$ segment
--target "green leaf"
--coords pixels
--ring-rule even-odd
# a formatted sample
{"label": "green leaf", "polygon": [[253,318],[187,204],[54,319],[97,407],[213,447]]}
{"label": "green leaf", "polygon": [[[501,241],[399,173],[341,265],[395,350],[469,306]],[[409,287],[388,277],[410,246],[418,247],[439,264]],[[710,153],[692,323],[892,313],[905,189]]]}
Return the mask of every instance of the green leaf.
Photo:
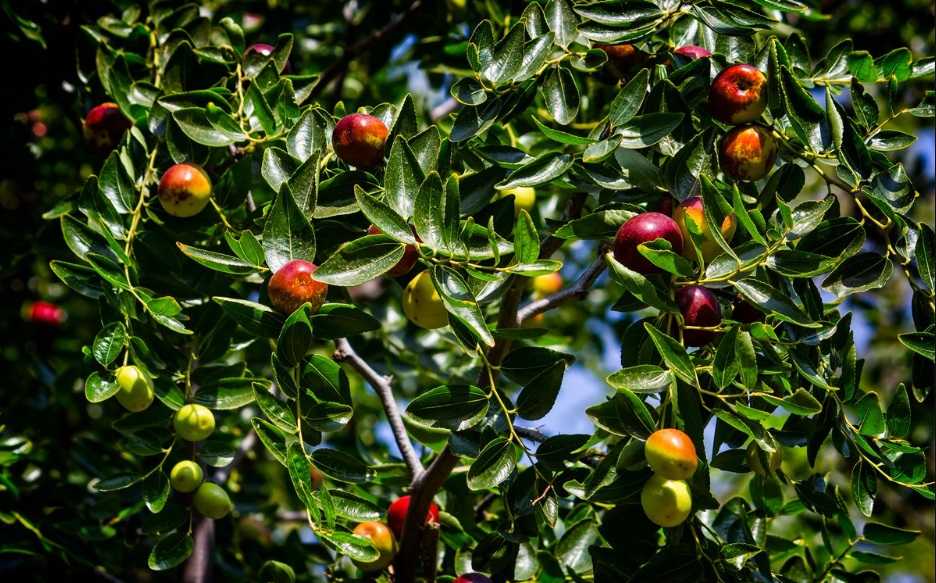
{"label": "green leaf", "polygon": [[373,470],[358,459],[346,453],[337,450],[325,448],[318,448],[311,455],[311,462],[326,475],[338,481],[353,483],[367,482],[373,478]]}
{"label": "green leaf", "polygon": [[91,299],[99,299],[106,294],[108,288],[92,268],[82,265],[53,259],[49,264],[50,269],[64,284],[76,292]]}
{"label": "green leaf", "polygon": [[380,329],[381,323],[375,318],[358,307],[349,304],[333,303],[326,303],[320,308],[318,313],[310,316],[316,338],[323,339],[333,339],[361,334],[366,332]]}
{"label": "green leaf", "polygon": [[433,170],[422,183],[417,193],[413,219],[417,233],[424,243],[434,249],[452,249],[458,235],[459,215],[459,201],[454,192],[443,186],[440,176]]}
{"label": "green leaf", "polygon": [[561,125],[567,125],[574,120],[578,112],[580,99],[579,90],[574,77],[570,70],[564,67],[557,65],[546,74],[541,90],[548,110],[555,121]]}
{"label": "green leaf", "polygon": [[740,367],[736,353],[737,340],[739,327],[732,327],[722,335],[718,345],[712,367],[712,377],[716,385],[719,389],[723,389],[729,385],[739,373]]}
{"label": "green leaf", "polygon": [[85,395],[87,400],[91,403],[97,403],[102,402],[111,397],[120,391],[120,386],[115,382],[106,380],[97,372],[93,372],[87,378],[85,384]]}
{"label": "green leaf", "polygon": [[204,266],[210,269],[231,275],[242,276],[252,274],[258,272],[258,266],[247,262],[237,257],[188,245],[178,241],[176,244],[180,251],[191,259]]}
{"label": "green leaf", "polygon": [[143,498],[146,505],[150,512],[157,514],[161,512],[165,506],[168,500],[170,492],[170,484],[166,475],[161,469],[157,469],[143,481]]}
{"label": "green leaf", "polygon": [[662,112],[660,113],[651,113],[634,117],[615,130],[615,134],[620,135],[622,139],[620,147],[628,149],[642,149],[656,144],[671,133],[682,121],[685,114],[679,113]]}
{"label": "green leaf", "polygon": [[481,451],[477,458],[470,466],[467,475],[467,482],[469,489],[475,491],[495,488],[507,479],[513,472],[516,466],[519,455],[519,448],[503,437],[497,437],[488,443]]}
{"label": "green leaf", "polygon": [[649,322],[645,322],[644,327],[660,355],[669,368],[681,379],[692,386],[698,386],[698,381],[693,363],[683,346],[675,339],[659,330]]}
{"label": "green leaf", "polygon": [[376,278],[393,268],[403,258],[405,245],[383,234],[367,236],[345,243],[317,268],[314,278],[327,284],[347,287],[359,285]]}
{"label": "green leaf", "polygon": [[930,290],[934,290],[934,277],[936,277],[936,235],[933,230],[929,225],[921,224],[919,234],[915,247],[915,258],[918,270],[921,278]]}
{"label": "green leaf", "polygon": [[309,319],[307,306],[303,305],[292,313],[286,320],[278,337],[276,349],[276,354],[279,361],[284,367],[293,367],[299,364],[312,345],[313,339],[313,327]]}
{"label": "green leaf", "polygon": [[905,385],[901,383],[897,388],[888,407],[886,415],[886,422],[888,434],[891,438],[903,439],[908,436],[912,427],[911,418],[911,408],[908,393]]}
{"label": "green leaf", "polygon": [[235,321],[249,333],[255,336],[270,338],[276,338],[279,334],[285,317],[265,305],[237,298],[214,297],[213,300],[221,306],[226,315]]}
{"label": "green leaf", "polygon": [[482,77],[496,86],[510,82],[519,71],[522,65],[523,51],[525,36],[525,31],[522,21],[513,26],[505,37],[495,47],[491,59],[486,64],[481,72]]}
{"label": "green leaf", "polygon": [[596,522],[592,517],[588,517],[569,527],[556,545],[555,552],[558,560],[563,567],[577,574],[588,572],[593,569],[592,549],[599,539],[599,532]]}
{"label": "green leaf", "polygon": [[215,115],[210,115],[206,109],[200,108],[183,108],[172,112],[172,118],[185,135],[193,141],[199,144],[211,147],[226,147],[245,140],[245,136],[238,126],[236,121],[227,114],[217,109]]}
{"label": "green leaf", "polygon": [[240,408],[252,402],[254,398],[251,379],[245,378],[225,378],[200,387],[193,400],[194,402],[215,410],[227,410]]}
{"label": "green leaf", "polygon": [[274,396],[264,387],[256,383],[253,388],[254,390],[254,398],[264,415],[277,427],[282,431],[289,433],[296,433],[298,427],[296,424],[296,416],[288,405]]}
{"label": "green leaf", "polygon": [[612,101],[609,107],[608,121],[612,129],[622,126],[631,120],[638,112],[646,97],[650,72],[648,69],[641,69],[637,74],[633,76]]}
{"label": "green leaf", "polygon": [[848,258],[842,263],[822,282],[822,286],[835,295],[836,299],[841,299],[848,295],[863,292],[882,287],[889,281],[894,269],[891,260],[877,253],[871,252],[863,252]]}
{"label": "green leaf", "polygon": [[899,341],[905,346],[916,353],[931,361],[936,361],[936,334],[929,332],[915,332],[911,333],[906,333],[898,335]]}
{"label": "green leaf", "polygon": [[116,321],[104,326],[96,335],[92,345],[92,352],[95,358],[101,365],[106,367],[119,357],[123,350],[128,345],[129,337],[126,328],[122,322]]}
{"label": "green leaf", "polygon": [[572,156],[568,154],[549,153],[539,157],[534,161],[515,171],[503,181],[496,185],[497,190],[507,190],[519,187],[529,187],[547,183],[563,175],[572,167],[574,160]]}
{"label": "green leaf", "polygon": [[921,532],[916,530],[902,529],[875,522],[869,522],[864,525],[863,536],[869,541],[877,544],[890,545],[897,545],[908,544],[914,541]]}
{"label": "green leaf", "polygon": [[821,327],[821,323],[815,322],[806,314],[786,295],[768,284],[752,278],[748,278],[740,281],[732,281],[731,283],[744,297],[747,301],[767,311],[780,320],[808,328],[816,328]]}
{"label": "green leaf", "polygon": [[486,323],[482,312],[471,290],[465,281],[455,270],[439,265],[432,267],[431,275],[432,281],[442,300],[448,312],[469,328],[474,335],[484,344],[490,346],[494,346],[494,340]]}
{"label": "green leaf", "polygon": [[193,538],[186,532],[179,530],[168,535],[159,540],[150,553],[147,560],[148,567],[154,571],[162,571],[174,568],[181,564],[191,556],[193,549]]}
{"label": "green leaf", "polygon": [[574,41],[577,34],[577,18],[572,10],[571,6],[567,0],[549,0],[545,8],[545,14],[548,27],[554,35],[556,44],[565,49]]}
{"label": "green leaf", "polygon": [[251,418],[251,423],[256,434],[267,450],[280,464],[286,465],[287,450],[285,442],[285,437],[279,429],[271,423],[257,416]]}
{"label": "green leaf", "polygon": [[300,442],[293,442],[288,445],[286,456],[286,467],[292,484],[298,498],[303,504],[314,516],[318,513],[318,505],[313,494],[311,479],[311,466],[308,459]]}
{"label": "green leaf", "polygon": [[135,191],[131,178],[127,175],[127,171],[121,162],[117,152],[113,152],[108,157],[101,169],[97,185],[101,196],[108,201],[115,212],[119,214],[129,214],[136,203]]}
{"label": "green leaf", "polygon": [[[392,142],[390,153],[384,175],[384,188],[387,204],[404,220],[412,216],[417,193],[424,179],[424,175],[418,160],[407,142],[401,137]],[[404,229],[397,229],[398,234],[388,230],[383,232],[400,238]],[[384,230],[370,215],[365,211],[366,215],[379,227]]]}
{"label": "green leaf", "polygon": [[822,411],[822,404],[811,394],[803,388],[798,388],[793,394],[780,398],[770,395],[763,395],[762,398],[775,406],[780,406],[795,415],[806,416],[810,416]]}
{"label": "green leaf", "polygon": [[487,411],[489,403],[489,396],[485,391],[476,386],[470,385],[443,385],[431,389],[420,394],[410,402],[406,409],[408,413],[422,419],[451,422],[471,420]]}
{"label": "green leaf", "polygon": [[417,242],[411,228],[404,219],[389,206],[380,200],[368,194],[356,184],[354,190],[355,198],[362,212],[374,226],[380,229],[382,233],[402,242],[413,244]]}
{"label": "green leaf", "polygon": [[656,393],[668,389],[675,379],[672,372],[653,365],[637,365],[625,368],[613,373],[607,377],[607,383],[615,389],[625,389],[635,393]]}
{"label": "green leaf", "polygon": [[373,562],[379,558],[380,554],[368,538],[347,533],[331,530],[320,529],[315,532],[315,535],[334,548],[339,555],[347,556],[353,560],[364,563]]}
{"label": "green leaf", "polygon": [[298,259],[313,261],[315,257],[316,247],[315,233],[311,224],[295,201],[289,187],[284,184],[280,191],[266,220],[263,232],[263,244],[267,264],[274,273],[291,260]]}
{"label": "green leaf", "polygon": [[877,490],[876,472],[861,459],[852,469],[851,480],[852,495],[856,505],[860,512],[866,517],[872,517],[874,503]]}
{"label": "green leaf", "polygon": [[537,420],[549,413],[556,401],[567,365],[566,360],[560,360],[541,372],[524,386],[517,398],[517,414],[524,419]]}
{"label": "green leaf", "polygon": [[658,287],[651,279],[626,267],[615,260],[613,254],[609,252],[605,257],[607,262],[611,268],[611,275],[617,281],[629,292],[639,300],[648,305],[666,312],[677,312],[678,309],[666,292]]}

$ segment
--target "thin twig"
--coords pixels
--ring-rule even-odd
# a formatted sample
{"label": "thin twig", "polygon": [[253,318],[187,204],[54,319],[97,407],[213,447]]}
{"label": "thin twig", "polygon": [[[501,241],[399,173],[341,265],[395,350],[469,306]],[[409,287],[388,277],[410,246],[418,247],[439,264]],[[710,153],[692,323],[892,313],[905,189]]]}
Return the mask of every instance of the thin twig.
{"label": "thin twig", "polygon": [[521,323],[537,315],[555,308],[571,300],[579,300],[585,298],[594,283],[607,267],[604,257],[604,253],[599,250],[598,256],[595,260],[579,277],[575,284],[543,298],[529,303],[518,311],[517,320]]}
{"label": "thin twig", "polygon": [[393,395],[390,380],[377,372],[357,354],[346,338],[339,338],[335,340],[336,349],[333,358],[336,362],[346,362],[360,374],[374,389],[380,399],[396,442],[405,462],[408,467],[413,478],[423,472],[423,467],[414,449],[404,426],[400,412]]}
{"label": "thin twig", "polygon": [[314,99],[347,67],[349,63],[391,34],[396,30],[410,17],[418,12],[423,0],[414,0],[406,11],[392,18],[389,23],[369,36],[363,39],[351,47],[335,62],[322,72],[316,84],[310,91],[309,98]]}

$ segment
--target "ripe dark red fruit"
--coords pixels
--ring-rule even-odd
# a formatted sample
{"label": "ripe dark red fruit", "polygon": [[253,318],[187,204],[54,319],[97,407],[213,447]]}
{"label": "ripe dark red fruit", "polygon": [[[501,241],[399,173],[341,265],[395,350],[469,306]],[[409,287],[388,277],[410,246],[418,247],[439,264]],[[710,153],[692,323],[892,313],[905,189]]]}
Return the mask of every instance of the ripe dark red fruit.
{"label": "ripe dark red fruit", "polygon": [[725,69],[718,74],[711,85],[709,100],[710,109],[715,118],[725,123],[735,124],[748,123],[758,119],[765,109],[767,104],[767,80],[763,73],[755,67],[745,64],[738,64]]}
{"label": "ripe dark red fruit", "polygon": [[298,259],[288,262],[283,266],[270,278],[267,292],[271,303],[276,310],[284,314],[290,314],[307,302],[311,304],[312,313],[318,312],[325,300],[328,288],[327,284],[314,279],[313,275],[318,266],[308,261]]}
{"label": "ripe dark red fruit", "polygon": [[724,136],[720,144],[720,161],[723,171],[737,180],[752,181],[759,180],[767,175],[774,165],[778,152],[778,144],[767,128],[759,125],[749,125],[735,128]]}
{"label": "ripe dark red fruit", "polygon": [[491,579],[485,575],[478,573],[467,573],[457,577],[452,583],[492,583],[492,579]]}
{"label": "ripe dark red fruit", "polygon": [[22,306],[22,314],[24,319],[30,322],[56,327],[61,325],[66,320],[67,315],[64,309],[52,303],[40,300],[32,303],[27,303]]}
{"label": "ripe dark red fruit", "polygon": [[381,162],[383,158],[385,143],[389,132],[386,126],[379,118],[366,114],[354,113],[344,117],[336,124],[332,136],[333,147],[338,157],[346,163],[359,168],[371,168]]}
{"label": "ripe dark red fruit", "polygon": [[600,45],[597,47],[605,52],[608,58],[607,64],[608,68],[612,74],[621,79],[625,78],[627,75],[647,62],[649,57],[646,53],[629,43],[623,43],[615,45]]}
{"label": "ripe dark red fruit", "polygon": [[712,55],[711,51],[702,47],[694,45],[687,45],[677,48],[672,52],[677,55],[693,60],[709,57]]}
{"label": "ripe dark red fruit", "polygon": [[683,238],[677,223],[670,217],[658,212],[645,212],[631,218],[622,225],[617,232],[614,243],[614,255],[616,260],[631,270],[644,274],[656,273],[662,271],[651,263],[639,253],[638,248],[640,244],[649,242],[661,237],[671,243],[673,252],[682,254],[683,246]]}
{"label": "ripe dark red fruit", "polygon": [[[392,502],[388,509],[388,525],[397,538],[401,538],[410,503],[410,495],[405,495]],[[438,524],[439,520],[439,507],[433,502],[431,502],[426,517],[426,523]]]}
{"label": "ripe dark red fruit", "polygon": [[[406,274],[411,270],[418,260],[419,254],[415,245],[409,244],[405,246],[403,256],[394,267],[386,273],[392,277],[398,277]],[[382,232],[377,226],[370,225],[367,232],[371,235],[381,234]]]}
{"label": "ripe dark red fruit", "polygon": [[732,311],[731,319],[742,323],[749,324],[764,321],[764,313],[757,309],[751,304],[739,296],[735,301]]}
{"label": "ripe dark red fruit", "polygon": [[95,148],[101,151],[111,150],[118,144],[123,135],[132,125],[131,121],[123,115],[116,103],[110,102],[105,102],[94,107],[88,112],[85,118],[83,131],[86,138]]}
{"label": "ripe dark red fruit", "polygon": [[[714,294],[706,288],[701,286],[687,286],[677,289],[676,294],[676,302],[682,314],[685,325],[690,326],[710,327],[718,325],[722,319],[720,306]],[[683,341],[686,346],[702,346],[710,342],[715,336],[714,332],[705,330],[683,329]]]}

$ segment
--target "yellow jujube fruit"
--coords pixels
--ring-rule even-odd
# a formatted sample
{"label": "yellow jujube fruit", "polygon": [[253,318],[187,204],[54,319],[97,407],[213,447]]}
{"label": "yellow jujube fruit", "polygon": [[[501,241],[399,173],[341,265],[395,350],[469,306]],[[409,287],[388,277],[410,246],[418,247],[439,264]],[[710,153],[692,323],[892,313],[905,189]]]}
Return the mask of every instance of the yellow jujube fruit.
{"label": "yellow jujube fruit", "polygon": [[193,498],[193,505],[197,511],[208,518],[217,519],[222,518],[231,512],[233,505],[226,491],[220,486],[211,482],[205,482],[199,486]]}
{"label": "yellow jujube fruit", "polygon": [[116,395],[117,401],[130,412],[139,412],[148,408],[154,399],[154,392],[152,384],[146,374],[135,365],[121,366],[116,372],[116,381],[120,388]]}
{"label": "yellow jujube fruit", "polygon": [[690,490],[686,480],[670,480],[658,475],[653,475],[645,484],[641,493],[641,505],[647,517],[656,524],[663,527],[674,527],[685,521],[691,512],[692,506],[692,499]]}
{"label": "yellow jujube fruit", "polygon": [[175,464],[170,472],[170,483],[173,489],[179,492],[188,493],[195,491],[203,481],[204,473],[200,465],[193,461],[189,460],[184,460]]}
{"label": "yellow jujube fruit", "polygon": [[214,416],[210,409],[200,404],[186,404],[176,412],[174,419],[174,427],[177,435],[190,442],[196,442],[204,440],[212,434],[215,428],[215,421]]}
{"label": "yellow jujube fruit", "polygon": [[420,327],[427,329],[433,329],[440,328],[448,324],[448,316],[441,298],[434,286],[428,271],[423,271],[414,277],[409,283],[404,291],[402,303],[403,310],[408,320]]}

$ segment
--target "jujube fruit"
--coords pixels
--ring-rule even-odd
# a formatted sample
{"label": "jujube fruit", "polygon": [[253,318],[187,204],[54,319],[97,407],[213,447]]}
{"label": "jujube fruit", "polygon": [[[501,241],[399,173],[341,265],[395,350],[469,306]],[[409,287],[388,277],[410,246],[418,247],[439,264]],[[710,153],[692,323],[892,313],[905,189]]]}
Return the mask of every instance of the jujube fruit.
{"label": "jujube fruit", "polygon": [[305,303],[310,303],[312,313],[317,313],[325,301],[328,289],[328,285],[313,278],[317,266],[311,262],[299,259],[295,259],[287,263],[277,270],[269,280],[267,292],[271,304],[278,311],[284,314],[289,315]]}
{"label": "jujube fruit", "polygon": [[656,431],[650,435],[645,444],[644,451],[647,462],[656,474],[668,479],[689,479],[696,470],[698,463],[697,453],[691,438],[683,431],[673,428],[664,428]]}
{"label": "jujube fruit", "polygon": [[180,163],[172,166],[161,177],[158,188],[158,196],[163,209],[170,215],[182,218],[192,217],[200,213],[209,202],[212,192],[212,183],[207,174],[199,167],[193,164],[185,163]]}
{"label": "jujube fruit", "polygon": [[556,293],[562,289],[563,283],[562,276],[557,272],[553,273],[537,276],[532,279],[532,286],[535,296],[542,297]]}
{"label": "jujube fruit", "polygon": [[623,79],[634,70],[642,66],[648,61],[649,55],[628,42],[614,45],[598,45],[597,47],[606,53],[608,58],[607,62],[607,66],[610,72],[619,79]]}
{"label": "jujube fruit", "polygon": [[21,309],[21,314],[25,321],[57,327],[64,323],[67,318],[67,313],[63,308],[52,303],[40,300],[32,303],[24,303]]}
{"label": "jujube fruit", "polygon": [[199,404],[190,403],[183,406],[175,413],[174,420],[174,428],[177,435],[186,440],[192,442],[196,442],[204,440],[212,434],[215,428],[215,420],[214,415],[211,410],[204,406]]}
{"label": "jujube fruit", "polygon": [[739,296],[735,301],[732,310],[731,319],[742,323],[749,324],[763,321],[766,315],[756,308],[750,303]]}
{"label": "jujube fruit", "polygon": [[669,241],[675,253],[681,253],[684,245],[683,238],[677,223],[670,217],[658,212],[644,212],[633,217],[620,226],[617,232],[614,243],[614,256],[616,260],[631,270],[644,274],[656,273],[662,271],[640,254],[638,248],[640,244],[647,243],[659,238]]}
{"label": "jujube fruit", "polygon": [[[688,326],[713,327],[721,323],[721,309],[716,297],[711,291],[702,286],[686,286],[678,289],[675,294],[677,304],[683,317],[684,324]],[[687,346],[702,346],[712,341],[716,332],[707,330],[683,329],[683,343]]]}
{"label": "jujube fruit", "polygon": [[[406,518],[409,508],[411,497],[407,495],[399,498],[390,505],[387,512],[389,526],[397,538],[401,538]],[[439,524],[439,506],[431,501],[426,517],[425,523]]]}
{"label": "jujube fruit", "polygon": [[709,103],[711,112],[715,118],[725,123],[736,124],[749,123],[759,118],[767,106],[767,79],[761,71],[751,65],[739,64],[728,67],[720,72],[713,81],[710,88]]}
{"label": "jujube fruit", "polygon": [[373,561],[369,562],[364,562],[354,561],[357,566],[362,570],[366,572],[370,572],[382,570],[389,565],[392,561],[396,551],[396,542],[393,533],[388,526],[383,523],[374,521],[369,521],[358,524],[354,529],[352,534],[368,538],[379,553],[379,557]]}
{"label": "jujube fruit", "polygon": [[342,118],[335,126],[332,136],[332,142],[335,152],[340,159],[353,166],[365,169],[373,167],[382,161],[384,153],[384,147],[389,132],[385,124],[377,117],[359,113],[353,113]]}
{"label": "jujube fruit", "polygon": [[[261,43],[255,43],[249,46],[244,52],[245,59],[253,54],[257,54],[266,57],[272,55],[275,50],[274,46],[267,43]],[[288,74],[291,70],[291,64],[287,61],[283,69],[283,72]]]}
{"label": "jujube fruit", "polygon": [[83,131],[85,137],[98,151],[105,151],[113,149],[119,142],[125,132],[132,126],[132,122],[124,116],[117,104],[112,102],[106,102],[93,107],[87,114],[84,120]]}
{"label": "jujube fruit", "polygon": [[[684,242],[683,255],[692,260],[696,259],[695,252],[691,243],[691,233],[689,229],[690,221],[696,227],[696,231],[701,232],[701,252],[703,259],[708,262],[723,251],[714,238],[711,227],[705,219],[703,198],[696,196],[688,198],[678,205],[673,213],[673,218],[679,226]],[[722,221],[720,231],[725,241],[730,242],[734,235],[736,228],[736,222],[734,214],[728,214]]]}
{"label": "jujube fruit", "polygon": [[662,527],[674,527],[685,521],[691,513],[692,505],[691,492],[687,483],[683,480],[670,480],[655,473],[645,484],[641,492],[641,505],[647,517],[654,523]]}
{"label": "jujube fruit", "polygon": [[406,287],[403,294],[402,307],[406,318],[416,325],[425,329],[433,329],[440,328],[448,324],[448,315],[441,298],[433,283],[429,271],[422,271],[413,278]]}
{"label": "jujube fruit", "polygon": [[120,389],[116,394],[116,399],[123,407],[132,412],[139,412],[148,408],[154,400],[154,392],[151,381],[141,369],[132,365],[119,367],[116,372],[116,381]]}
{"label": "jujube fruit", "polygon": [[703,47],[692,45],[686,45],[677,48],[673,52],[674,54],[693,60],[709,57],[712,55],[711,51]]}
{"label": "jujube fruit", "polygon": [[[406,274],[411,270],[418,260],[419,254],[417,247],[411,244],[405,246],[403,256],[394,267],[386,273],[392,277],[398,277]],[[382,231],[374,225],[370,225],[367,232],[372,235],[382,234]]]}
{"label": "jujube fruit", "polygon": [[204,473],[200,465],[191,460],[184,460],[175,464],[170,472],[170,484],[174,490],[184,493],[189,493],[195,491],[203,481],[204,477]]}
{"label": "jujube fruit", "polygon": [[478,573],[469,573],[458,576],[452,583],[492,583],[491,579],[485,575]]}
{"label": "jujube fruit", "polygon": [[204,516],[213,519],[218,519],[222,518],[231,512],[233,505],[227,492],[220,486],[211,482],[204,482],[197,489],[193,497],[193,505],[198,512]]}
{"label": "jujube fruit", "polygon": [[766,176],[772,168],[776,160],[778,152],[778,146],[776,140],[765,127],[758,125],[748,125],[734,128],[721,139],[719,152],[721,168],[728,175],[738,180],[747,181],[756,181]]}
{"label": "jujube fruit", "polygon": [[531,211],[535,204],[536,200],[536,192],[534,188],[530,187],[517,187],[502,191],[498,198],[503,198],[512,195],[514,198],[514,206],[515,214],[519,214],[521,210]]}

